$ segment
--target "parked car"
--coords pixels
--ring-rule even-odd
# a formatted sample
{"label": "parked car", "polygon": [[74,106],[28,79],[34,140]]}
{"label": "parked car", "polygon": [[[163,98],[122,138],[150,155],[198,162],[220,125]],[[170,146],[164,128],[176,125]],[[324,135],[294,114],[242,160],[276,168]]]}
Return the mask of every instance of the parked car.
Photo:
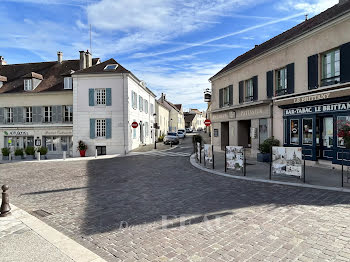
{"label": "parked car", "polygon": [[179,137],[177,133],[172,132],[168,132],[166,136],[165,135],[163,142],[164,140],[164,144],[171,144],[169,143],[175,144],[179,144]]}
{"label": "parked car", "polygon": [[185,133],[179,130],[177,133],[178,136],[181,140],[181,138],[184,139],[185,137]]}
{"label": "parked car", "polygon": [[178,129],[178,132],[182,132],[184,135],[184,137],[186,137],[186,133],[187,133],[185,129]]}
{"label": "parked car", "polygon": [[193,130],[190,128],[186,128],[186,133],[193,133]]}

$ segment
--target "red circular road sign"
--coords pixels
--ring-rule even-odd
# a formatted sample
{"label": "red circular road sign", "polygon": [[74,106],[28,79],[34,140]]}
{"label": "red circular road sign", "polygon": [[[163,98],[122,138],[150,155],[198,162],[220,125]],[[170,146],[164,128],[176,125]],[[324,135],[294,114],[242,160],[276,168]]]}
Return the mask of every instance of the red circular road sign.
{"label": "red circular road sign", "polygon": [[206,126],[210,126],[211,125],[211,121],[208,119],[207,118],[204,122],[204,123]]}
{"label": "red circular road sign", "polygon": [[137,122],[133,122],[131,126],[133,127],[131,128],[137,128],[138,127],[138,123]]}

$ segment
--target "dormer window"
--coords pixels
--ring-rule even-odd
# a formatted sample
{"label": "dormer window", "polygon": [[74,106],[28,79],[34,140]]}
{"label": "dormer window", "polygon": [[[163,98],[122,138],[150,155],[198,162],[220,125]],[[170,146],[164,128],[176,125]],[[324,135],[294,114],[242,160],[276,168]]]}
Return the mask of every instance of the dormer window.
{"label": "dormer window", "polygon": [[3,82],[1,80],[0,83],[0,89],[3,85]]}
{"label": "dormer window", "polygon": [[5,84],[3,83],[7,81],[7,77],[3,76],[0,75],[0,88]]}
{"label": "dormer window", "polygon": [[117,69],[118,65],[119,64],[108,64],[104,69],[104,71],[113,71]]}
{"label": "dormer window", "polygon": [[33,90],[32,79],[24,79],[24,90],[27,91],[31,91]]}
{"label": "dormer window", "polygon": [[72,84],[72,77],[64,77],[64,89],[68,89],[66,90],[72,89],[73,85]]}

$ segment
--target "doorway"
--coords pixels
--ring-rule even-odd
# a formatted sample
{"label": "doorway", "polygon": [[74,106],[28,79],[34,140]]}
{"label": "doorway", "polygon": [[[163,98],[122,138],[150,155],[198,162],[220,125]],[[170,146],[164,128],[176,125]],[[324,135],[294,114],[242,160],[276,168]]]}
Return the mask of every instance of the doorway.
{"label": "doorway", "polygon": [[143,132],[144,127],[143,129],[143,124],[141,120],[140,125],[140,143],[144,143],[144,132],[143,134],[144,130]]}
{"label": "doorway", "polygon": [[334,132],[334,124],[333,117],[331,116],[327,116],[323,117],[317,117],[316,120],[316,142],[317,158],[323,159],[326,160],[333,160]]}
{"label": "doorway", "polygon": [[250,134],[251,124],[251,120],[241,120],[243,121],[238,121],[238,145],[241,146],[248,148],[252,147],[251,146],[251,138]]}
{"label": "doorway", "polygon": [[106,146],[96,146],[97,154],[98,156],[105,155],[106,155]]}
{"label": "doorway", "polygon": [[227,146],[229,146],[229,122],[222,122],[221,125],[221,149],[224,150],[225,150],[226,145]]}

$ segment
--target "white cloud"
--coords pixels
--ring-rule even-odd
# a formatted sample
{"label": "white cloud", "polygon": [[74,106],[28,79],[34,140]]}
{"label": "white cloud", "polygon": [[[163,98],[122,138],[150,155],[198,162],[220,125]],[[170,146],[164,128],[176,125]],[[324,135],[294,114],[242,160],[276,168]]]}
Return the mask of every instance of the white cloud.
{"label": "white cloud", "polygon": [[281,10],[288,11],[293,10],[302,11],[306,14],[314,15],[319,13],[335,5],[340,1],[336,0],[287,0],[282,2],[281,2],[276,6]]}

